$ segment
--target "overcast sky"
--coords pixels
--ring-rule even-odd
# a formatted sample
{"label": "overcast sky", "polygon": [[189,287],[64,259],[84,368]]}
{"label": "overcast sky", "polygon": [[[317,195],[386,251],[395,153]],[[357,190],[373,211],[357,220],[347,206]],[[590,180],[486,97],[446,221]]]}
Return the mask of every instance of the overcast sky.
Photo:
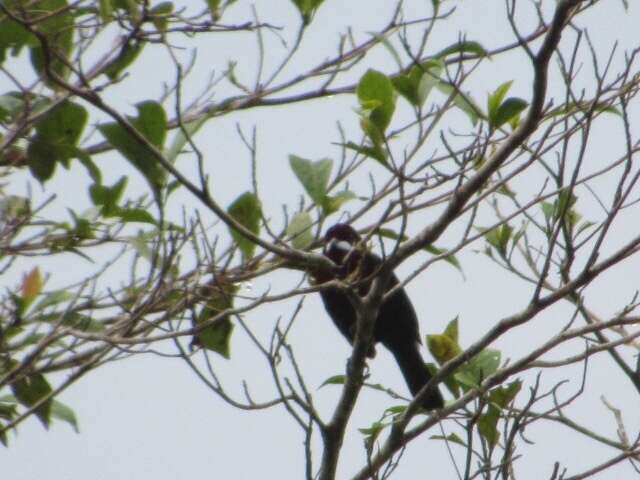
{"label": "overcast sky", "polygon": [[[303,474],[302,434],[283,409],[249,412],[233,409],[214,395],[181,360],[147,354],[105,366],[86,376],[59,397],[77,413],[81,434],[57,421],[47,432],[34,417],[22,424],[8,449],[0,449],[0,472],[9,480],[76,480],[301,478]],[[258,173],[265,210],[277,218],[283,202],[294,208],[303,191],[290,171],[287,158],[290,153],[313,159],[339,156],[337,121],[341,122],[350,140],[360,138],[355,96],[345,95],[281,107],[248,110],[211,121],[196,138],[211,172],[213,192],[224,206],[250,187],[250,158],[236,133],[236,124],[248,132],[255,126],[258,133]],[[531,290],[470,248],[459,256],[465,275],[441,261],[406,287],[419,315],[422,334],[440,332],[453,317],[460,316],[461,344],[469,345],[501,318],[525,307]],[[302,48],[283,78],[335,54],[339,35],[350,25],[358,41],[387,24],[394,2],[365,0],[326,0],[318,13]],[[290,339],[311,388],[315,388],[332,375],[343,373],[350,348],[328,319],[317,296],[308,296]],[[523,445],[521,479],[548,477],[556,460],[574,474],[614,453],[558,426],[541,423],[526,433],[533,445]],[[632,439],[640,425],[640,409],[632,407],[639,397],[603,354],[590,364],[591,381],[570,412],[598,432],[615,437],[615,421],[599,400],[602,393],[623,411]],[[504,1],[466,1],[444,2],[457,8],[446,27],[437,29],[427,51],[433,53],[465,36],[489,49],[514,41],[504,18]],[[204,37],[198,40],[199,66],[190,78],[195,93],[206,81],[211,69],[224,70],[227,60],[238,59],[238,77],[249,79],[255,70],[256,36],[246,33]],[[239,327],[233,335],[231,360],[211,357],[231,392],[240,396],[244,378],[258,401],[272,398],[274,390],[266,366]],[[619,52],[638,46],[637,21],[640,11],[635,4],[625,16],[620,1],[610,1],[595,8],[579,25],[589,25],[596,50],[603,55],[619,40]],[[107,94],[124,113],[133,113],[132,104],[161,94],[162,82],[172,83],[175,74],[160,48],[147,51],[126,82]],[[494,62],[485,62],[467,87],[482,106],[488,90],[507,80],[514,79],[513,94],[530,98],[531,74],[524,53],[514,53]],[[345,478],[363,465],[362,435],[356,430],[374,422],[383,410],[396,402],[378,392],[364,391],[356,406],[343,452],[339,478]],[[424,436],[412,444],[394,478],[456,478],[444,444]],[[557,305],[531,324],[496,342],[504,358],[517,358],[552,335],[572,312],[568,305]],[[605,318],[630,299],[636,287],[627,281],[638,272],[638,260],[620,266],[588,290],[592,307]],[[58,172],[43,192],[36,188],[35,197],[55,191],[60,199],[51,211],[63,215],[67,204],[90,206],[84,170]],[[289,1],[255,2],[261,20],[287,26],[281,35],[291,41],[298,15]],[[381,349],[371,363],[371,380],[407,392],[392,357]],[[68,258],[40,263],[40,269],[52,273],[52,282],[68,283],[69,278],[81,278],[94,267]],[[292,302],[263,306],[246,318],[265,337],[279,316],[288,317],[296,306]],[[611,155],[615,124],[603,121],[589,156],[596,166],[599,156]],[[391,73],[395,67],[392,56],[381,47],[345,80],[355,81],[367,66]],[[543,381],[549,386],[566,377],[572,381],[561,390],[568,396],[579,388],[580,365],[558,372],[544,372]],[[280,291],[299,280],[296,273],[280,273],[250,287],[256,291],[270,287]],[[112,154],[102,159],[107,184],[130,172],[125,163]],[[329,386],[317,391],[319,411],[327,417],[337,401],[339,387]],[[224,19],[227,24],[246,21],[250,3],[239,0]],[[266,51],[266,66],[275,64],[285,51],[269,36]],[[407,17],[428,16],[430,2],[407,1]],[[598,477],[604,479],[627,478],[634,473],[625,463]],[[185,194],[183,204],[212,219],[202,206]],[[637,231],[637,219],[618,231],[621,241]],[[132,173],[128,191],[146,188],[144,181]],[[352,182],[352,189],[366,193],[368,181],[364,176]],[[11,184],[12,194],[25,195],[25,182]],[[190,49],[194,44],[190,39],[176,37],[173,42]],[[116,285],[126,266],[113,270],[110,280]],[[401,277],[418,264],[409,262],[400,268]],[[216,99],[236,93],[221,87]],[[469,128],[462,114],[459,123],[448,128]],[[0,76],[0,93],[8,89],[6,77]],[[435,214],[426,211],[420,219],[425,225]],[[2,280],[2,286],[14,285],[17,277]],[[409,225],[409,233],[416,233],[423,225]],[[528,32],[527,20],[524,14],[519,25]],[[520,184],[516,187],[536,189],[535,185]]]}

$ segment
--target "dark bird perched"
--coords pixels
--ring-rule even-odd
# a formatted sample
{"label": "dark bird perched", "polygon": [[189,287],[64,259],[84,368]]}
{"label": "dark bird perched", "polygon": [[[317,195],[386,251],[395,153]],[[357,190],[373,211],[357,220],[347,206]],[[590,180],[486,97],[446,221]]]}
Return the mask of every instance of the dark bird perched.
{"label": "dark bird perched", "polygon": [[[416,395],[432,377],[419,352],[420,338],[417,317],[414,309],[404,289],[399,289],[380,306],[374,329],[373,340],[374,344],[380,342],[393,354],[412,394]],[[359,295],[366,295],[371,285],[373,275],[382,262],[381,258],[367,250],[363,245],[359,245],[361,238],[351,226],[344,224],[336,224],[326,232],[324,254],[339,267],[335,277],[349,280],[366,279],[358,288]],[[327,288],[320,291],[325,308],[336,326],[349,342],[353,343],[356,331],[356,312],[347,295],[336,288]],[[443,399],[438,387],[431,388],[421,405],[428,410],[443,407]],[[386,292],[399,283],[398,278],[392,272],[385,290]],[[317,282],[326,282],[333,278],[327,273],[314,275]],[[373,357],[376,349],[372,346],[367,356]]]}

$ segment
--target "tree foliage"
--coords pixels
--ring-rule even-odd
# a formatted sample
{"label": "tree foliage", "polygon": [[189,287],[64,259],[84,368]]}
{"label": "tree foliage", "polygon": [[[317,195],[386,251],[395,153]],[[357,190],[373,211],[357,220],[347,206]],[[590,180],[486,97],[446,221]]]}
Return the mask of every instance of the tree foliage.
{"label": "tree foliage", "polygon": [[[638,294],[603,311],[592,303],[593,288],[607,289],[606,274],[637,262],[638,154],[638,50],[597,52],[587,30],[589,15],[605,15],[612,2],[561,0],[549,4],[506,2],[498,22],[511,28],[510,41],[495,45],[447,29],[461,1],[400,2],[377,32],[343,32],[331,57],[297,59],[319,22],[330,22],[335,2],[291,0],[292,23],[264,21],[239,1],[157,2],[138,0],[11,0],[0,3],[0,263],[5,282],[0,307],[0,441],[8,446],[22,422],[34,416],[47,428],[57,419],[78,427],[74,410],[57,399],[61,392],[110,361],[129,361],[152,347],[169,351],[233,409],[260,410],[283,406],[305,437],[302,456],[306,478],[335,479],[356,401],[365,389],[382,392],[395,402],[361,432],[366,461],[355,465],[354,479],[390,477],[416,438],[425,437],[446,444],[460,478],[517,478],[518,458],[527,455],[526,431],[533,422],[554,430],[556,424],[607,449],[608,459],[589,464],[572,478],[587,478],[624,461],[639,471],[640,438],[628,432],[618,415],[617,436],[596,433],[586,420],[565,415],[588,382],[597,382],[588,369],[590,358],[603,358],[640,397]],[[408,401],[386,386],[369,382],[366,373],[367,329],[358,329],[346,374],[330,376],[316,393],[296,358],[305,345],[290,340],[291,327],[303,320],[302,299],[327,286],[304,283],[310,271],[332,271],[332,263],[320,254],[322,232],[339,218],[353,224],[386,259],[377,275],[383,280],[396,267],[411,265],[410,286],[442,264],[465,275],[477,254],[503,271],[503,285],[487,285],[498,297],[516,280],[527,290],[527,301],[506,315],[497,307],[479,332],[469,319],[456,317],[439,333],[430,324],[424,341],[435,362],[429,366],[450,397],[444,409],[427,416],[419,411],[420,399]],[[282,140],[288,144],[289,179],[264,177],[276,160],[259,149],[258,128],[241,112],[277,112],[338,97],[348,99],[351,107],[335,115],[345,122],[321,156],[310,155],[282,122]],[[272,399],[257,402],[248,395],[236,398],[215,372],[215,361],[242,362],[233,349],[233,338],[241,328],[266,360],[265,375],[273,377]],[[193,78],[232,34],[258,39],[252,75],[239,56],[213,72],[205,85]],[[585,367],[577,395],[566,395],[545,371],[563,372],[575,363]],[[206,138],[237,135],[243,147],[223,161],[202,148]],[[517,336],[564,303],[572,313],[555,319],[552,337]],[[362,323],[372,322],[383,297],[380,281],[366,297],[353,296]],[[290,318],[273,320],[267,338],[257,333],[263,305],[294,306]],[[147,78],[148,90],[131,89],[151,60],[168,65],[165,79]],[[331,415],[321,415],[314,400],[321,392],[332,392]],[[503,351],[506,338],[523,341],[522,355],[508,359]],[[603,152],[592,145],[603,127],[615,141]],[[230,177],[231,165],[247,159],[248,175],[240,180]],[[495,66],[516,57],[526,64],[527,74]],[[261,192],[272,181],[285,201],[279,206]],[[82,268],[80,276],[70,281],[57,259]],[[296,282],[284,287],[271,278],[284,271]],[[552,478],[567,478],[558,464],[545,466]],[[228,117],[238,118],[236,132],[219,128]],[[206,55],[194,55],[199,39],[206,38]],[[603,406],[615,413],[617,398],[607,398]],[[380,64],[378,52],[389,54],[392,66]],[[420,16],[408,6],[420,2]],[[465,302],[452,293],[450,303]]]}

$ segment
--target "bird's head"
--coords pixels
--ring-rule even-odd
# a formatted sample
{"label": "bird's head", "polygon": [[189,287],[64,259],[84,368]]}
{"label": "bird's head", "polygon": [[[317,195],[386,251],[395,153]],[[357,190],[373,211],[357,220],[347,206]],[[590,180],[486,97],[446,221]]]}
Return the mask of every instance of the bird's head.
{"label": "bird's head", "polygon": [[324,254],[336,264],[342,264],[345,258],[353,249],[361,239],[360,235],[349,225],[340,223],[338,223],[328,229],[325,235],[325,241]]}

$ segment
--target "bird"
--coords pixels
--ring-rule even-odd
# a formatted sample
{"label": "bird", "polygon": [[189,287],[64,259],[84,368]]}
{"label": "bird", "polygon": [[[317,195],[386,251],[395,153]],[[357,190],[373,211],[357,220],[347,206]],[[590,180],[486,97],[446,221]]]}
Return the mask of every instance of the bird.
{"label": "bird", "polygon": [[[411,394],[415,396],[433,376],[424,362],[419,349],[421,343],[417,316],[414,308],[404,288],[399,288],[380,305],[374,328],[373,342],[366,356],[373,358],[375,354],[375,344],[380,343],[393,354]],[[333,274],[326,271],[314,273],[314,283],[324,283],[337,278],[343,280],[355,281],[362,280],[358,286],[358,295],[365,296],[372,284],[374,274],[382,263],[382,259],[366,249],[360,236],[353,227],[344,223],[338,223],[329,228],[325,233],[323,254],[337,266]],[[329,287],[318,290],[326,311],[342,335],[353,345],[356,329],[356,311],[347,294],[336,287]],[[444,401],[438,386],[429,389],[421,405],[426,410],[433,410],[443,407]],[[400,283],[397,276],[392,272],[385,287],[386,292]]]}

